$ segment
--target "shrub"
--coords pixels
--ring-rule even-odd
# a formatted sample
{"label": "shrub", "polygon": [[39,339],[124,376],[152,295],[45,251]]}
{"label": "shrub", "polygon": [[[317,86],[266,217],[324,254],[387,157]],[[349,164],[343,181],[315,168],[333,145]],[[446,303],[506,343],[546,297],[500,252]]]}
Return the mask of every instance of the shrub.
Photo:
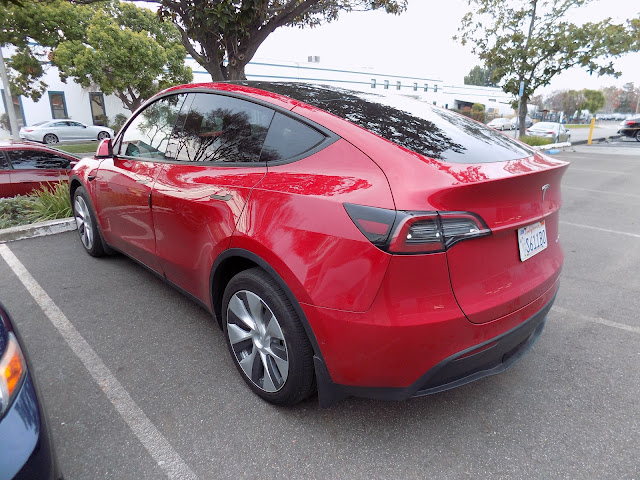
{"label": "shrub", "polygon": [[0,228],[2,229],[30,223],[33,205],[36,199],[28,196],[14,196],[16,197],[0,199]]}
{"label": "shrub", "polygon": [[550,144],[552,143],[552,140],[547,138],[532,136],[523,136],[519,138],[519,140],[531,146],[538,146]]}
{"label": "shrub", "polygon": [[34,221],[40,221],[67,218],[72,216],[72,211],[69,193],[69,184],[65,181],[57,184],[48,188],[44,188],[31,194],[30,197],[35,198],[32,209],[31,219]]}

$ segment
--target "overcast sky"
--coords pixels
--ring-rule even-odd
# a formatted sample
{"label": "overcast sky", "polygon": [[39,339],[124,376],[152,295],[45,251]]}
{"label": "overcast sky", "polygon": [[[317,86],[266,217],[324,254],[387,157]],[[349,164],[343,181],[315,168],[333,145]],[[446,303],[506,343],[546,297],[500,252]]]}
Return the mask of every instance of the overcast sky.
{"label": "overcast sky", "polygon": [[[369,68],[381,73],[394,73],[422,77],[439,78],[448,83],[463,84],[463,78],[473,66],[480,63],[469,47],[463,47],[451,37],[456,34],[462,16],[469,10],[467,3],[461,0],[409,0],[408,11],[398,16],[389,15],[383,12],[353,12],[343,14],[338,21],[314,29],[282,28],[271,34],[259,49],[254,60],[281,60],[306,62],[309,55],[321,56],[320,66],[332,66],[347,67],[361,70]],[[640,85],[640,53],[633,53],[616,60],[616,66],[623,74],[618,80],[610,76],[598,77],[576,68],[555,77],[550,86],[544,89],[544,94],[556,89],[598,88],[605,86],[635,82],[636,86]],[[600,20],[610,16],[618,23],[639,16],[640,4],[635,0],[599,0],[588,6],[573,11],[572,18],[577,23]]]}

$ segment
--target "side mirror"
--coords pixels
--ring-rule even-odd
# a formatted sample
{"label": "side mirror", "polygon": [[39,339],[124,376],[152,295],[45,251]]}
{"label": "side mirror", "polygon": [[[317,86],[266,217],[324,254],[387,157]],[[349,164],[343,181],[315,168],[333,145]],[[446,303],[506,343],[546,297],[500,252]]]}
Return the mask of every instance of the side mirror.
{"label": "side mirror", "polygon": [[113,147],[111,138],[107,138],[100,141],[96,153],[95,158],[109,158],[114,156],[113,151]]}

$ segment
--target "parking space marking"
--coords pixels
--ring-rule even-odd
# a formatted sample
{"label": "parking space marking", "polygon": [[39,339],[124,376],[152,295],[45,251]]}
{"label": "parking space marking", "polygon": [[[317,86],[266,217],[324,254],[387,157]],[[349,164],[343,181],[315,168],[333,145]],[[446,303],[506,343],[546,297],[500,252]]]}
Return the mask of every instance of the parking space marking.
{"label": "parking space marking", "polygon": [[617,234],[627,236],[634,238],[640,238],[640,234],[636,234],[632,233],[609,229],[601,228],[588,225],[573,223],[572,222],[560,221],[560,224],[572,226],[582,228],[590,229],[603,232]]}
{"label": "parking space marking", "polygon": [[6,244],[0,244],[0,255],[25,287],[91,375],[117,411],[162,470],[172,479],[196,479],[196,476],[173,448],[168,441],[148,418],[102,361],[89,344],[27,270]]}
{"label": "parking space marking", "polygon": [[622,196],[636,198],[640,199],[640,195],[633,194],[627,193],[623,193],[593,189],[589,189],[580,187],[576,187],[563,185],[562,188],[564,188],[580,191],[595,193],[600,193],[604,194]]}
{"label": "parking space marking", "polygon": [[615,328],[633,333],[640,334],[640,327],[637,327],[597,317],[593,317],[560,307],[554,305],[552,308],[553,311],[566,315],[571,315],[579,318],[586,321],[606,326]]}

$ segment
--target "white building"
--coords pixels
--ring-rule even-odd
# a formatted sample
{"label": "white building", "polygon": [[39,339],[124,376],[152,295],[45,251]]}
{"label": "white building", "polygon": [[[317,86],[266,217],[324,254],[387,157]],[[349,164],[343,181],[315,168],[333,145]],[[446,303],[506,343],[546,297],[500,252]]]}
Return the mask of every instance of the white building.
{"label": "white building", "polygon": [[[387,95],[410,95],[446,108],[462,108],[477,103],[483,104],[487,112],[496,116],[513,116],[513,110],[509,104],[513,97],[496,88],[464,85],[447,85],[436,77],[427,75],[414,77],[378,72],[364,68],[345,68],[320,65],[318,57],[309,57],[309,63],[281,61],[257,60],[248,64],[246,70],[247,80],[276,81],[297,81],[332,85],[359,91],[372,91]],[[129,117],[130,113],[116,96],[102,94],[98,88],[83,88],[69,79],[67,83],[61,82],[56,68],[49,66],[43,79],[49,88],[36,103],[25,95],[14,99],[14,107],[20,127],[56,118],[68,118],[91,125],[103,124],[105,115],[111,122],[119,112]],[[193,60],[188,59],[194,73],[194,82],[211,82],[209,74]],[[0,106],[0,114],[6,113],[6,102],[3,91]],[[0,138],[9,138],[9,132],[0,128]],[[3,49],[4,58],[10,56],[10,50]]]}

